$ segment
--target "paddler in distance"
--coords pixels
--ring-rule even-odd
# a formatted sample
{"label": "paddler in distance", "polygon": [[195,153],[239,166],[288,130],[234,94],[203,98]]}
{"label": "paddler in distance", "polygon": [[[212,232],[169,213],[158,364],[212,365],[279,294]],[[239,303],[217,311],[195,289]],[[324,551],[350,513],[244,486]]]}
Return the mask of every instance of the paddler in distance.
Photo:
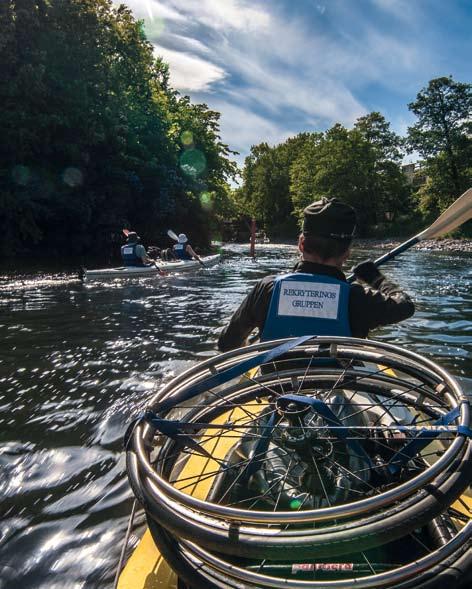
{"label": "paddler in distance", "polygon": [[257,283],[233,315],[219,337],[218,346],[222,352],[242,346],[253,330],[257,327],[262,341],[302,335],[327,335],[366,338],[370,330],[379,326],[399,322],[413,315],[415,308],[409,296],[381,273],[371,260],[367,260],[352,268],[357,281],[349,285],[341,268],[348,258],[356,224],[356,214],[352,207],[336,199],[323,198],[308,206],[304,211],[303,228],[298,241],[301,258],[290,274],[266,276]]}
{"label": "paddler in distance", "polygon": [[173,247],[174,253],[177,259],[182,260],[189,260],[196,259],[200,264],[204,265],[203,261],[193,249],[188,240],[187,236],[183,233],[178,235],[178,239],[177,243]]}
{"label": "paddler in distance", "polygon": [[136,232],[131,231],[127,232],[126,231],[127,241],[121,248],[121,255],[124,265],[138,267],[156,265],[154,261],[150,258],[148,256],[144,247],[140,242],[140,238]]}

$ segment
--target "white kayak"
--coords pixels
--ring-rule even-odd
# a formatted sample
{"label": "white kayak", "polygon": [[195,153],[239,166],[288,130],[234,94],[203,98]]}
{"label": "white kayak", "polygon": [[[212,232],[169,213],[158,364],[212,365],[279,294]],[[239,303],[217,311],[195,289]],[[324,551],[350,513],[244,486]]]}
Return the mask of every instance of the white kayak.
{"label": "white kayak", "polygon": [[[132,267],[133,266],[91,270],[83,269],[80,276],[84,282],[93,281],[98,281],[122,278],[132,278],[153,277],[159,275],[160,270],[171,273],[178,272],[185,272],[199,269],[203,266],[196,260],[183,260],[172,262],[168,262],[157,260],[156,266]],[[201,258],[205,268],[216,265],[220,260],[220,254],[217,254]]]}

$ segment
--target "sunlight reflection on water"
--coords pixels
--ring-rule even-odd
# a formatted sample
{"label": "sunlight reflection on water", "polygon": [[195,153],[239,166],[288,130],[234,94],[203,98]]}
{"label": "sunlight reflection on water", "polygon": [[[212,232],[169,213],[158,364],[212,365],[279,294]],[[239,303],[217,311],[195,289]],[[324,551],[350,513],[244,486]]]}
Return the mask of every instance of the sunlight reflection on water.
{"label": "sunlight reflection on water", "polygon": [[[154,389],[194,363],[214,353],[219,331],[251,286],[263,275],[285,270],[297,260],[295,245],[259,246],[256,262],[247,257],[248,245],[232,245],[225,248],[223,264],[209,270],[186,275],[84,286],[70,273],[32,275],[22,271],[0,285],[0,333],[3,344],[0,359],[0,433],[2,437],[0,490],[3,500],[3,515],[0,525],[2,552],[0,576],[9,588],[110,586],[131,506],[131,493],[127,484],[121,438],[129,421],[140,412]],[[387,267],[386,273],[405,287],[416,299],[417,311],[415,317],[403,323],[378,330],[373,337],[402,345],[439,360],[472,391],[472,278],[469,255],[411,251]],[[365,249],[355,251],[354,260],[374,255]]]}

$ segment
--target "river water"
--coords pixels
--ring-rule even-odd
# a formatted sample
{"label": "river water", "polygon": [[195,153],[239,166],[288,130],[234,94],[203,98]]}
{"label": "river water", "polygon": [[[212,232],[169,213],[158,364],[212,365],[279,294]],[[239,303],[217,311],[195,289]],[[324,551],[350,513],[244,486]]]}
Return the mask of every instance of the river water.
{"label": "river water", "polygon": [[[189,275],[82,286],[73,273],[35,272],[0,273],[0,513],[0,589],[111,587],[132,502],[125,471],[122,438],[128,422],[140,411],[154,390],[181,370],[215,353],[215,344],[221,327],[257,278],[288,268],[296,259],[295,246],[269,245],[260,247],[256,263],[247,258],[247,246],[225,247],[222,265]],[[472,391],[472,258],[471,254],[411,251],[389,265],[385,272],[403,285],[416,301],[416,315],[406,322],[375,331],[370,337],[389,341],[432,357],[456,375],[468,391]],[[356,260],[381,253],[357,249],[352,257]],[[137,540],[144,521],[139,514],[133,540]]]}

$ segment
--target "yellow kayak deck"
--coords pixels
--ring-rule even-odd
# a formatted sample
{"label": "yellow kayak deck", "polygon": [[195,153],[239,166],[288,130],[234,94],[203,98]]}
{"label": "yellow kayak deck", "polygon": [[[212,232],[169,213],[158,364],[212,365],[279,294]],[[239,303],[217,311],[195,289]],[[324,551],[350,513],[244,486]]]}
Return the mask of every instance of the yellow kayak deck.
{"label": "yellow kayak deck", "polygon": [[120,576],[117,589],[177,589],[177,577],[170,567],[164,559],[155,545],[153,539],[149,530],[147,530],[125,566]]}
{"label": "yellow kayak deck", "polygon": [[[119,578],[118,589],[177,589],[177,577],[160,553],[154,542],[150,532],[147,530],[125,566]],[[205,473],[216,472],[221,462],[234,444],[234,435],[230,429],[215,439],[211,439],[201,444],[214,459],[194,454],[190,456],[180,474],[179,479],[188,481],[190,477],[205,475]],[[206,499],[216,474],[205,478],[191,487],[186,489],[189,494],[200,499]],[[243,408],[235,408],[216,419],[211,423],[222,424],[230,420],[241,424],[250,418]],[[265,405],[261,403],[261,409]]]}
{"label": "yellow kayak deck", "polygon": [[[149,530],[146,530],[141,540],[128,561],[121,574],[118,585],[118,589],[177,589],[177,577],[170,567],[164,559],[155,545]],[[461,501],[456,502],[453,506],[454,508],[472,519],[472,498],[470,494],[461,496]]]}

